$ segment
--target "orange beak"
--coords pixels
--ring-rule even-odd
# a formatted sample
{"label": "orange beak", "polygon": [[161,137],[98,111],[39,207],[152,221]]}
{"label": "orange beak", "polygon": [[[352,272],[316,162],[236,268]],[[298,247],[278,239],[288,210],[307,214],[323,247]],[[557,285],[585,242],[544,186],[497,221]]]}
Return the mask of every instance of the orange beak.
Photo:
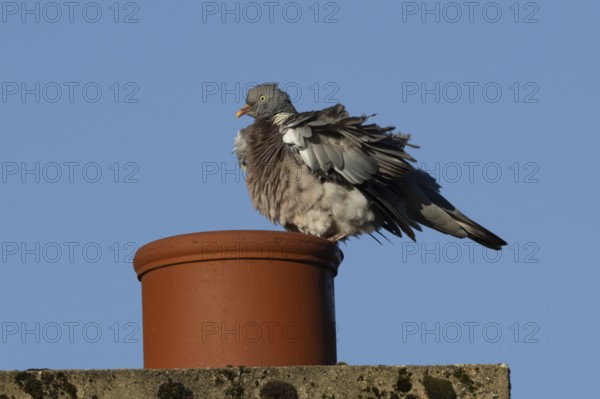
{"label": "orange beak", "polygon": [[246,104],[241,108],[241,109],[237,111],[236,116],[236,118],[238,118],[247,113],[250,109],[251,108],[250,105]]}

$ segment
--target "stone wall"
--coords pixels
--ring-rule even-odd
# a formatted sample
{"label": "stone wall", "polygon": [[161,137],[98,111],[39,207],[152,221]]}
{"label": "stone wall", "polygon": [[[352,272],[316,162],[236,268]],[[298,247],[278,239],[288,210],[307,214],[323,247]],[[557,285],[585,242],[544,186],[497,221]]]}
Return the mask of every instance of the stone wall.
{"label": "stone wall", "polygon": [[18,399],[25,398],[44,399],[48,398],[123,399],[129,398],[188,399],[240,399],[244,398],[271,399],[449,399],[457,398],[510,399],[509,368],[505,365],[404,366],[356,366],[338,365],[329,366],[253,368],[237,367],[214,369],[183,369],[161,370],[131,369],[99,370],[41,370],[0,372],[0,399]]}

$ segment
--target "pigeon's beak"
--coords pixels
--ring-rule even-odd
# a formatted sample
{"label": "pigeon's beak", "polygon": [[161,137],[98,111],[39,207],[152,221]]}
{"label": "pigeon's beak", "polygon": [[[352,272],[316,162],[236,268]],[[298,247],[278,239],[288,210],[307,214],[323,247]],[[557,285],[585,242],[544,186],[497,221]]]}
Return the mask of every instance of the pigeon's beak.
{"label": "pigeon's beak", "polygon": [[241,109],[237,111],[236,116],[236,118],[238,118],[247,113],[251,109],[250,105],[246,104],[241,108]]}

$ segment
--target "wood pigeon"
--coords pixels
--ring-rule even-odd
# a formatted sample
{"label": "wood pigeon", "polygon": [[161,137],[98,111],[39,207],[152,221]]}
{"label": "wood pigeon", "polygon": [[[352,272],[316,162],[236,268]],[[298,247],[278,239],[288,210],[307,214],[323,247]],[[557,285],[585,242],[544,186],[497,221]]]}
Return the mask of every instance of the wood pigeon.
{"label": "wood pigeon", "polygon": [[391,132],[395,127],[382,127],[367,122],[368,116],[350,117],[341,103],[318,111],[297,112],[288,95],[274,83],[266,83],[250,88],[244,105],[235,116],[249,115],[255,119],[253,124],[240,130],[235,140],[235,150],[241,165],[246,171],[247,187],[254,207],[273,222],[282,225],[286,230],[314,235],[334,242],[365,233],[370,234],[384,229],[399,237],[404,233],[415,241],[414,229],[420,231],[422,225],[459,238],[469,238],[486,247],[499,250],[506,242],[462,213],[439,193],[440,186],[431,175],[411,165],[415,160],[405,151],[406,147],[417,147],[408,143],[410,135]]}

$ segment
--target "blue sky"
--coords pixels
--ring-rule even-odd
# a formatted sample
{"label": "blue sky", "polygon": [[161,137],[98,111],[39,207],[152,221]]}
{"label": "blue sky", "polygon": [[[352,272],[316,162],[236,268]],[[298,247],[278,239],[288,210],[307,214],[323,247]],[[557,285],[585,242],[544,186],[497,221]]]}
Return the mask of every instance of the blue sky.
{"label": "blue sky", "polygon": [[590,397],[598,356],[598,268],[594,261],[598,223],[595,157],[599,143],[597,122],[600,61],[597,50],[599,4],[592,2],[452,2],[287,2],[77,2],[71,7],[44,2],[3,2],[0,17],[0,167],[0,245],[0,369],[51,368],[142,368],[140,285],[131,266],[131,256],[140,245],[162,237],[195,231],[276,228],[253,210],[231,151],[236,131],[252,121],[234,116],[252,82],[277,81],[289,90],[299,110],[311,110],[342,102],[352,114],[379,113],[373,120],[411,134],[420,148],[411,152],[421,166],[438,178],[445,196],[466,213],[510,242],[500,255],[429,230],[419,234],[417,243],[395,238],[382,246],[368,237],[349,240],[336,285],[339,360],[354,364],[408,364],[509,363],[514,398]]}

